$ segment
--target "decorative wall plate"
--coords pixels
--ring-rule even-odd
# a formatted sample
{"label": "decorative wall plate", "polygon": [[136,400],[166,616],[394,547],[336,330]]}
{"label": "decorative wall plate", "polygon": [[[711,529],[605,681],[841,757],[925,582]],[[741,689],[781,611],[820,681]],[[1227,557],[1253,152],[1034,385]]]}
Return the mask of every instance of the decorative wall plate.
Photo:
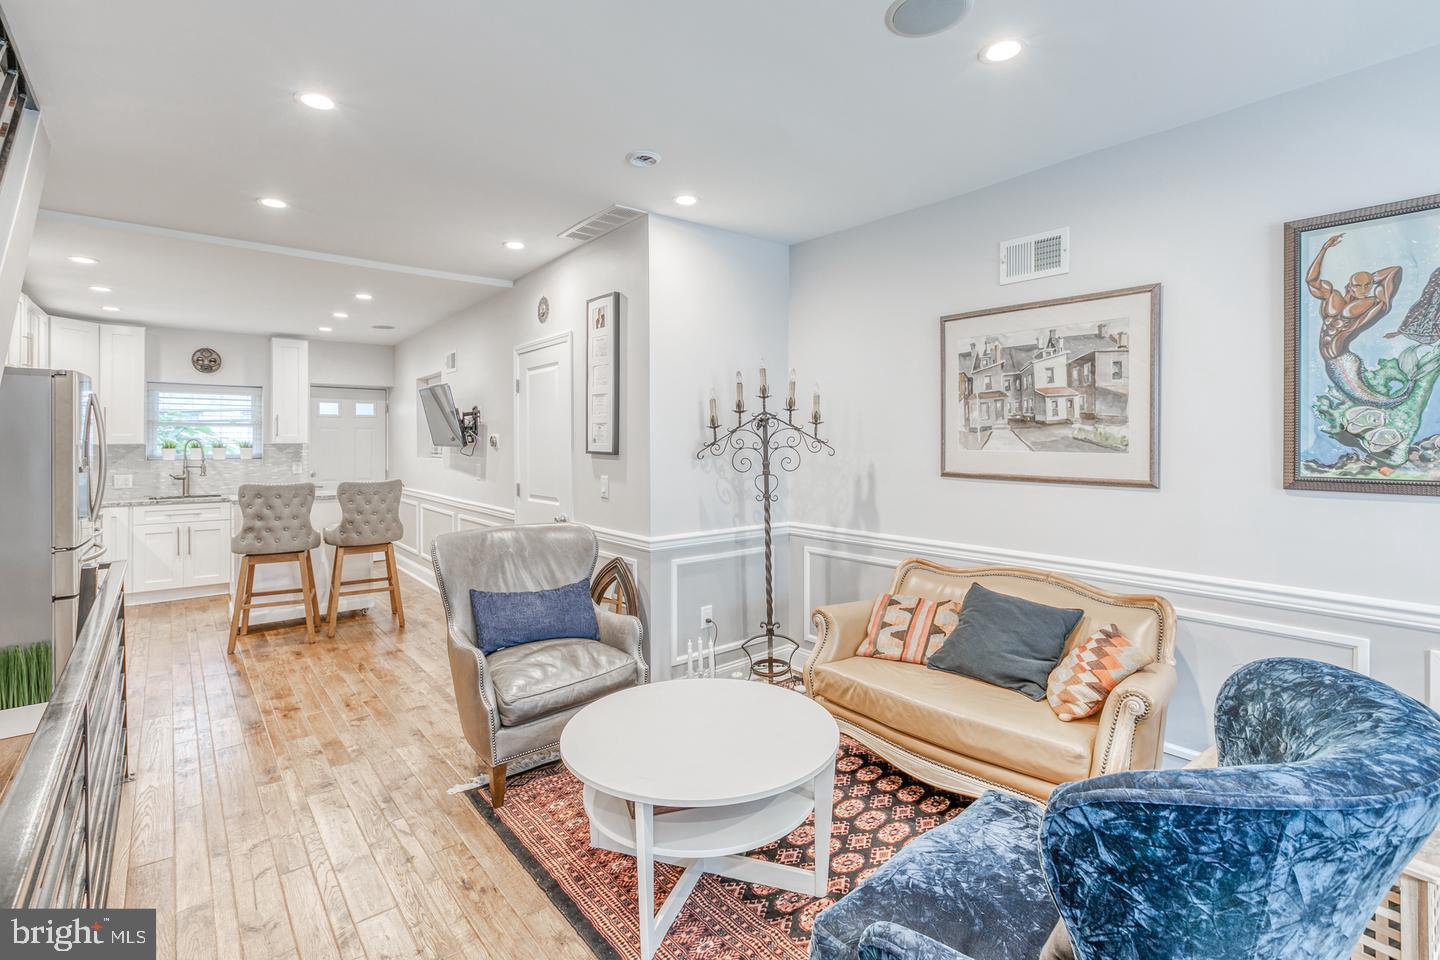
{"label": "decorative wall plate", "polygon": [[221,367],[222,362],[220,354],[215,349],[208,347],[201,347],[192,354],[191,362],[195,370],[201,373],[212,374],[218,371]]}
{"label": "decorative wall plate", "polygon": [[542,296],[539,301],[537,307],[537,316],[540,323],[545,323],[549,317],[550,307],[547,297]]}

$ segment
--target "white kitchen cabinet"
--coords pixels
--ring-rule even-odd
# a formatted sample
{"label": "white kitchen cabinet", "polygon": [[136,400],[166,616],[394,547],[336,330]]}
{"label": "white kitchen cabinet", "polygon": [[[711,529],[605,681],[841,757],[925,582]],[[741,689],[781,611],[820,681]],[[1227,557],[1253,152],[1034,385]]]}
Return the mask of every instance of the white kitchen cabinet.
{"label": "white kitchen cabinet", "polygon": [[145,444],[146,360],[144,327],[103,323],[99,326],[98,385],[97,390],[105,419],[107,442],[114,444]]}
{"label": "white kitchen cabinet", "polygon": [[15,318],[6,359],[7,365],[27,367],[47,367],[49,362],[49,317],[23,293],[18,299]]}
{"label": "white kitchen cabinet", "polygon": [[184,526],[185,548],[184,565],[185,569],[184,580],[186,586],[198,586],[215,584],[228,585],[231,558],[230,541],[230,523],[226,520],[192,521]]}
{"label": "white kitchen cabinet", "polygon": [[[207,587],[226,587],[230,581],[231,559],[230,544],[231,528],[229,503],[203,503],[136,506],[132,512],[130,593],[138,595],[154,591]],[[200,595],[205,591],[195,591],[185,595]]]}
{"label": "white kitchen cabinet", "polygon": [[94,389],[103,396],[103,385],[100,380],[100,352],[99,323],[52,316],[49,320],[50,366],[55,369],[75,370],[85,374],[91,378]]}
{"label": "white kitchen cabinet", "polygon": [[183,525],[176,523],[139,525],[134,528],[132,536],[131,590],[137,594],[157,590],[173,589],[183,586],[184,574],[184,556],[181,543]]}
{"label": "white kitchen cabinet", "polygon": [[[122,506],[104,508],[102,512],[102,541],[105,547],[104,560],[113,562],[130,560],[130,508]],[[129,591],[132,583],[131,572],[127,566],[126,586]]]}
{"label": "white kitchen cabinet", "polygon": [[309,405],[308,341],[287,338],[271,338],[270,441],[276,443],[308,443]]}

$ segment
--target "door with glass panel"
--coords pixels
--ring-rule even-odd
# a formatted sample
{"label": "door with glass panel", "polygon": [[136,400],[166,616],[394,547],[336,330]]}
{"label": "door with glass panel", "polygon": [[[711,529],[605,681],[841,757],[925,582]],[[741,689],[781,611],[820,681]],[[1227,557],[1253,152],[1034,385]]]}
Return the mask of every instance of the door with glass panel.
{"label": "door with glass panel", "polygon": [[312,478],[318,487],[332,488],[341,481],[376,481],[386,479],[387,407],[385,391],[372,389],[311,387],[310,395],[311,414],[309,462]]}

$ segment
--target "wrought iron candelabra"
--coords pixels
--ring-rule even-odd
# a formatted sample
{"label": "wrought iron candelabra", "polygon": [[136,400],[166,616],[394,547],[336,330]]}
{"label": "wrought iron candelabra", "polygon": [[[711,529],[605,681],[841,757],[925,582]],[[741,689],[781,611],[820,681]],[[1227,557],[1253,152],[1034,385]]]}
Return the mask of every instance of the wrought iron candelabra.
{"label": "wrought iron candelabra", "polygon": [[[755,473],[756,500],[762,504],[765,566],[765,620],[760,625],[761,632],[748,637],[741,645],[753,676],[774,684],[793,676],[793,659],[800,646],[793,638],[780,633],[774,610],[773,567],[772,504],[778,501],[778,470],[791,473],[798,469],[804,453],[835,455],[833,447],[819,436],[821,417],[819,388],[814,391],[812,409],[807,422],[796,423],[795,371],[791,370],[783,411],[772,412],[767,409],[772,397],[764,366],[760,367],[759,410],[746,419],[745,394],[742,374],[736,371],[735,427],[722,430],[717,414],[717,402],[713,394],[709,401],[709,427],[713,438],[697,452],[696,459],[728,457],[733,468],[740,474]],[[764,656],[757,659],[758,646],[764,640]],[[789,651],[782,659],[776,645]]]}

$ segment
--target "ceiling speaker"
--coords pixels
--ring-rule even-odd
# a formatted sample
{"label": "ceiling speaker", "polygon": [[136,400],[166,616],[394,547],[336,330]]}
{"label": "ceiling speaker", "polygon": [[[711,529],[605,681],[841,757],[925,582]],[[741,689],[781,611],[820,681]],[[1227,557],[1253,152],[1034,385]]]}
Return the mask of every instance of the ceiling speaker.
{"label": "ceiling speaker", "polygon": [[973,8],[973,0],[895,0],[886,12],[886,25],[894,33],[902,37],[913,38],[932,36],[957,25]]}

